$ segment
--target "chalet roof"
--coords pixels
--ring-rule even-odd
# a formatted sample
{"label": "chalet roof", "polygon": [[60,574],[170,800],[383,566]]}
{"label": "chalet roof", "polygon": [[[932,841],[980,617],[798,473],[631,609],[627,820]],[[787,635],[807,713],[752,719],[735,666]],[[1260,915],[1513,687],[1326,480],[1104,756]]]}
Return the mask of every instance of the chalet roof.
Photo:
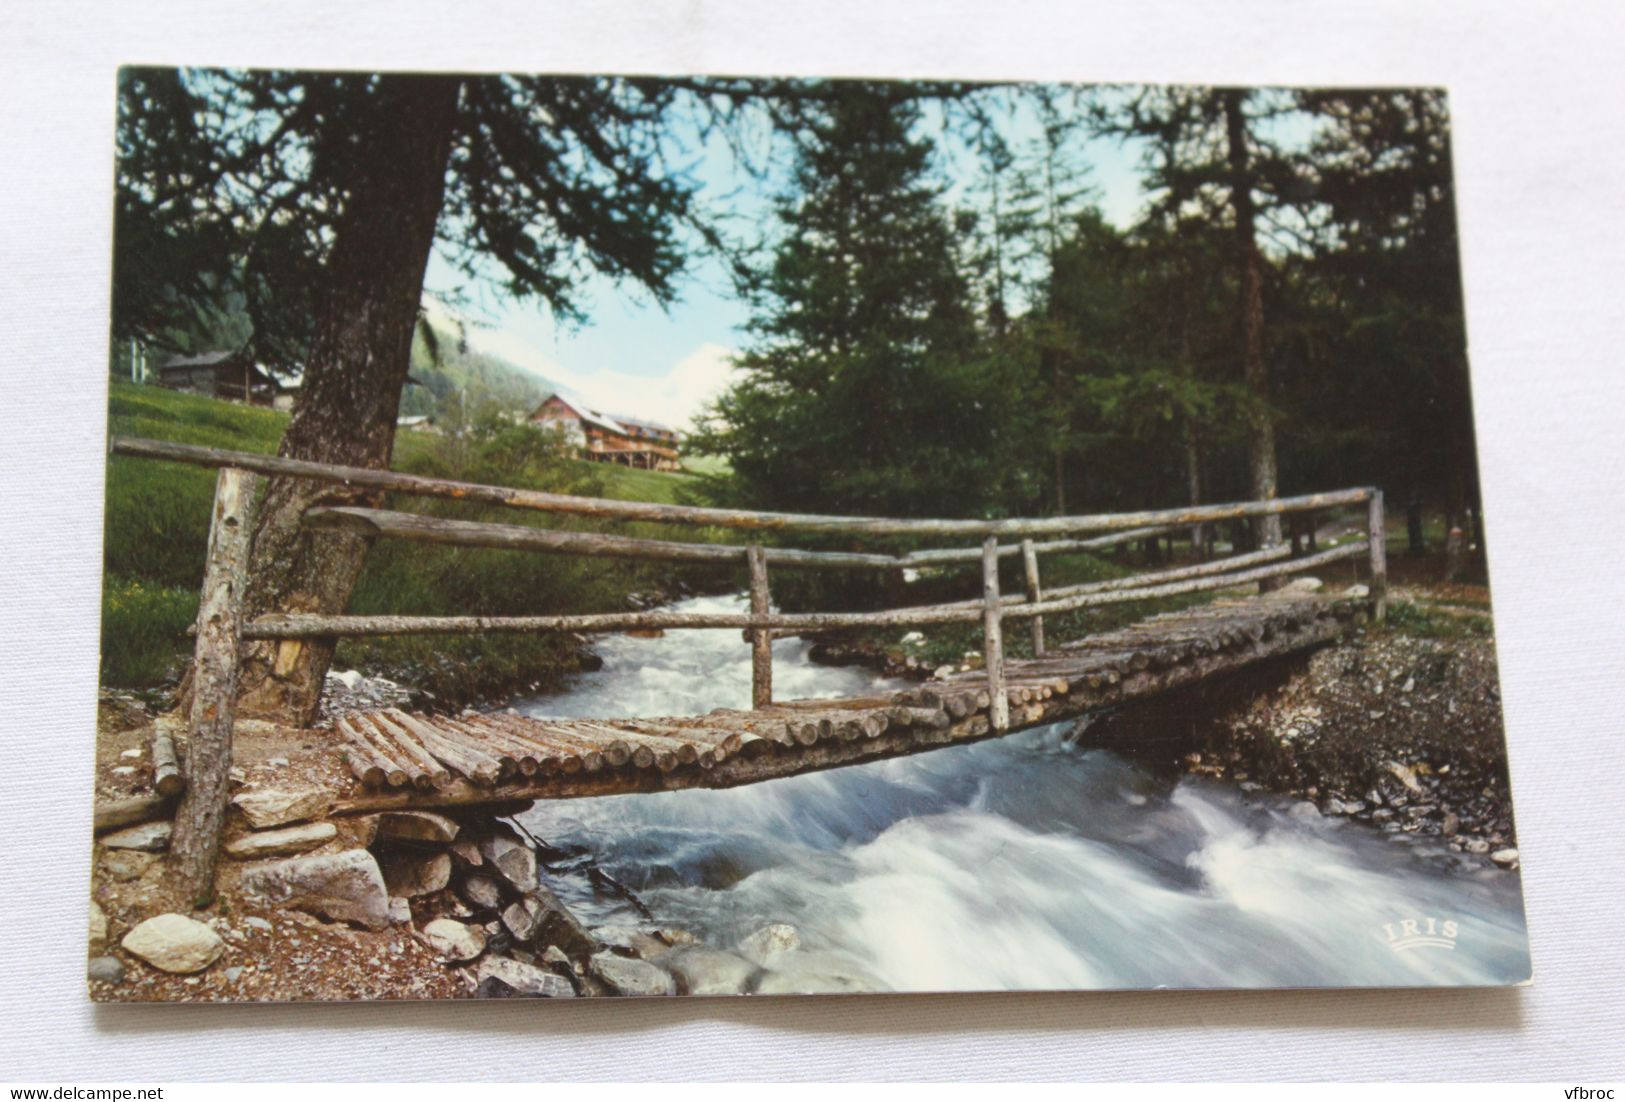
{"label": "chalet roof", "polygon": [[199,371],[229,372],[233,381],[239,381],[245,369],[250,375],[252,386],[275,386],[286,391],[297,389],[299,384],[288,386],[282,383],[265,367],[249,358],[245,350],[220,351],[172,357],[158,366],[159,378],[175,374]]}
{"label": "chalet roof", "polygon": [[580,420],[619,435],[629,435],[624,427],[614,419],[588,406],[583,402],[561,392],[555,392],[548,400],[556,399],[575,413]]}
{"label": "chalet roof", "polygon": [[233,350],[218,351],[182,356],[174,356],[164,361],[160,366],[160,370],[168,370],[174,368],[204,367],[220,365],[240,358],[243,354],[243,350]]}
{"label": "chalet roof", "polygon": [[616,420],[623,424],[667,434],[676,435],[676,430],[660,422],[617,416]]}
{"label": "chalet roof", "polygon": [[583,421],[618,435],[629,436],[635,435],[628,427],[661,432],[676,436],[676,430],[658,422],[609,414],[593,408],[582,400],[562,391],[555,391],[548,400],[556,399],[568,407]]}

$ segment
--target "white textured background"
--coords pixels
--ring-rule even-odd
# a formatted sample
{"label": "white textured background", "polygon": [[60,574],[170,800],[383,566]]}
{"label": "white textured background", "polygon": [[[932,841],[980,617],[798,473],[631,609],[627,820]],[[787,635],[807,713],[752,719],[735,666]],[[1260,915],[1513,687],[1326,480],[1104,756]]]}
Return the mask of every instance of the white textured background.
{"label": "white textured background", "polygon": [[[1625,766],[1625,492],[1625,323],[1625,128],[1624,9],[1612,3],[1380,0],[1057,2],[839,0],[814,5],[742,2],[478,3],[186,0],[144,6],[72,2],[6,7],[0,18],[0,541],[0,816],[0,1079],[80,1081],[108,1079],[490,1077],[1422,1077],[1579,1079],[1619,1073],[1625,1044],[1621,773]],[[1508,725],[1537,980],[1527,990],[1140,994],[328,1007],[92,1007],[82,984],[97,623],[114,71],[119,62],[547,70],[688,71],[1250,83],[1447,84],[1453,95],[1473,365]]]}

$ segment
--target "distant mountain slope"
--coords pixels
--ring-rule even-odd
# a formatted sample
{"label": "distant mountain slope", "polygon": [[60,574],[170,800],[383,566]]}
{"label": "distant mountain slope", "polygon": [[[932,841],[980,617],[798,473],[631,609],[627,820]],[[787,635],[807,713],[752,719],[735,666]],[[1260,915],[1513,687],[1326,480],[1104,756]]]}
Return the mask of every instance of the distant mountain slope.
{"label": "distant mountain slope", "polygon": [[561,389],[556,383],[504,359],[479,350],[460,341],[457,333],[435,326],[435,349],[431,349],[420,331],[414,341],[410,376],[422,385],[408,385],[402,394],[401,415],[407,416],[428,414],[448,423],[477,420],[499,414],[529,413],[551,394]]}

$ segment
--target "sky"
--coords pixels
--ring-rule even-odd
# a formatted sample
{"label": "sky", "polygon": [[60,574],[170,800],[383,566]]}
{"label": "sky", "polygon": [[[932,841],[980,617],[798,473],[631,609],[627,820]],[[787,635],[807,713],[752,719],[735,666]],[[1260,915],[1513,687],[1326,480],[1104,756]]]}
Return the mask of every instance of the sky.
{"label": "sky", "polygon": [[[588,321],[576,326],[559,326],[538,302],[515,303],[479,284],[469,284],[437,255],[428,269],[426,306],[435,320],[463,320],[470,345],[541,375],[603,411],[657,421],[685,430],[707,401],[727,386],[732,376],[731,357],[744,345],[747,314],[715,260],[700,261],[679,285],[679,300],[665,308],[651,302],[647,294],[594,277],[581,295]],[[1099,208],[1109,220],[1122,227],[1134,222],[1145,200],[1140,187],[1139,150],[1111,138],[1093,138],[1079,143]],[[716,144],[705,147],[694,170],[702,200],[768,236],[774,230],[767,206],[775,184],[753,182],[734,167],[730,155]],[[951,194],[972,167],[968,159],[949,155],[941,166]],[[1008,135],[1014,143],[1037,135],[1036,123],[1018,118]],[[454,310],[432,296],[459,290],[460,305]]]}

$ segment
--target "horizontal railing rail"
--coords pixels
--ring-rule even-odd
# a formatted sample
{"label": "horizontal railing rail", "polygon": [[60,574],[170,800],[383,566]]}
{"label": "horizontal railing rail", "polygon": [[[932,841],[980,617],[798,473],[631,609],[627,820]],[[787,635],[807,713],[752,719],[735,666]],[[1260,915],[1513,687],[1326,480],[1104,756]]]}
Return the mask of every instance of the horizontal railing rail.
{"label": "horizontal railing rail", "polygon": [[[810,631],[867,626],[907,627],[980,620],[985,612],[983,600],[857,612],[753,613],[624,612],[595,614],[520,616],[437,616],[282,614],[257,618],[243,626],[244,639],[279,639],[384,635],[634,631],[696,628],[794,630]],[[1035,603],[1022,598],[1001,599],[1002,616],[1010,620],[1071,611],[1086,607],[1137,601],[1245,585],[1367,555],[1368,543],[1363,539],[1322,552],[1234,573],[1191,576],[1188,571],[1167,572],[1181,578],[1156,584],[1129,587],[1123,583],[1153,580],[1157,575],[1144,575],[1058,590],[1051,597]]]}
{"label": "horizontal railing rail", "polygon": [[[314,507],[305,514],[304,524],[313,529],[346,531],[369,537],[390,537],[410,541],[485,548],[654,560],[743,564],[746,560],[749,546],[646,539],[426,516],[421,514],[357,507]],[[818,551],[768,546],[763,548],[767,563],[775,566],[820,569],[903,569],[980,562],[981,549],[944,548],[894,554],[867,552]],[[1034,545],[1037,553],[1050,554],[1100,549],[1177,530],[1178,525],[1128,530],[1093,539],[1052,541]],[[1021,554],[1020,544],[1000,548],[1001,558]]]}
{"label": "horizontal railing rail", "polygon": [[117,455],[174,461],[213,468],[232,468],[268,475],[304,478],[361,488],[376,489],[586,517],[753,530],[857,535],[934,537],[1063,535],[1165,526],[1181,526],[1359,504],[1371,499],[1371,487],[1283,498],[1125,513],[1036,518],[972,519],[918,519],[785,513],[614,500],[478,484],[374,469],[341,466],[140,438],[114,437],[110,450]]}

